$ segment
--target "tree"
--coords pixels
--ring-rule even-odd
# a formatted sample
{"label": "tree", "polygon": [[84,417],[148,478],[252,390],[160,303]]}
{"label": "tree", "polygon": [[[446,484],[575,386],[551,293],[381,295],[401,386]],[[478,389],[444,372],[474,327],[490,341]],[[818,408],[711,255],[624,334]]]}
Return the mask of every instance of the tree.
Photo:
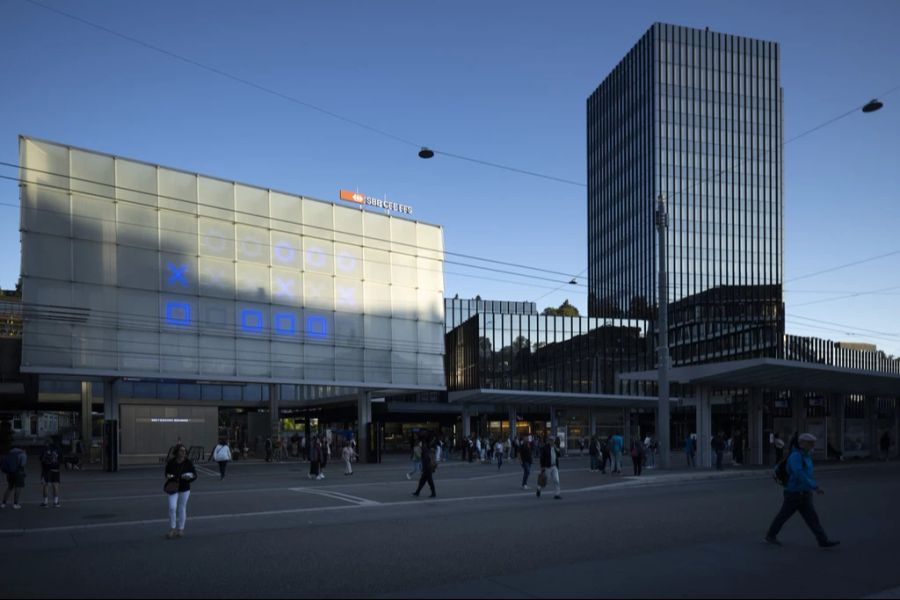
{"label": "tree", "polygon": [[543,310],[542,314],[549,316],[572,316],[576,317],[580,316],[578,309],[573,305],[569,303],[567,298],[558,308],[548,307]]}

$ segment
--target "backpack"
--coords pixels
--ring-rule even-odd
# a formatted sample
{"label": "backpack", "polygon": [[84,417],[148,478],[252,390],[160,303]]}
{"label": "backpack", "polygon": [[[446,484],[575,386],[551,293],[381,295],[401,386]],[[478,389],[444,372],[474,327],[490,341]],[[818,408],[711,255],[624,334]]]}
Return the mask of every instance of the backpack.
{"label": "backpack", "polygon": [[19,459],[17,454],[10,452],[5,456],[0,464],[0,470],[5,474],[11,475],[17,473],[19,466]]}
{"label": "backpack", "polygon": [[774,468],[774,479],[777,484],[783,487],[787,485],[790,478],[790,474],[787,463],[787,459],[785,458],[778,462]]}
{"label": "backpack", "polygon": [[59,456],[57,450],[54,448],[47,448],[42,454],[40,459],[43,466],[49,468],[54,466],[58,467],[59,463]]}

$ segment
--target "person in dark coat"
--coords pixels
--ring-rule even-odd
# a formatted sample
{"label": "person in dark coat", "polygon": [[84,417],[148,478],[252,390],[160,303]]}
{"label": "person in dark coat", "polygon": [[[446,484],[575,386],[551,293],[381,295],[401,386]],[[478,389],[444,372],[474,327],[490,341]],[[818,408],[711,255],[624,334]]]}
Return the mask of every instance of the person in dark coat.
{"label": "person in dark coat", "polygon": [[433,473],[437,467],[434,452],[429,442],[423,445],[421,457],[422,459],[422,471],[416,491],[412,495],[418,497],[426,482],[431,490],[430,498],[436,497],[435,486],[433,480]]}

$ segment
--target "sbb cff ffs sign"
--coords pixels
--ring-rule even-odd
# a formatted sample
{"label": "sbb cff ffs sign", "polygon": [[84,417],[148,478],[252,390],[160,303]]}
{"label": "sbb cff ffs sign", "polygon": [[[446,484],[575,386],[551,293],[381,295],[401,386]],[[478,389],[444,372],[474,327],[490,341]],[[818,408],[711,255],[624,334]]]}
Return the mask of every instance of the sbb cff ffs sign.
{"label": "sbb cff ffs sign", "polygon": [[364,195],[358,192],[354,192],[350,190],[340,189],[340,199],[343,200],[384,209],[405,214],[412,214],[413,210],[411,206],[385,200]]}

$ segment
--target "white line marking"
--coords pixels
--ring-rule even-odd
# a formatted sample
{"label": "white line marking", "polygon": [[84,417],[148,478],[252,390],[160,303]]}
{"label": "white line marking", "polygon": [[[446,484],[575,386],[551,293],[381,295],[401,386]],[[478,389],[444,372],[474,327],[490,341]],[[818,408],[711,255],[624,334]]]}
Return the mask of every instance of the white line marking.
{"label": "white line marking", "polygon": [[311,488],[301,487],[288,488],[290,491],[311,494],[349,502],[358,506],[368,506],[382,504],[382,503],[364,498],[343,493],[331,490]]}
{"label": "white line marking", "polygon": [[220,476],[220,474],[206,467],[200,466],[195,465],[195,469],[201,472],[210,476]]}

